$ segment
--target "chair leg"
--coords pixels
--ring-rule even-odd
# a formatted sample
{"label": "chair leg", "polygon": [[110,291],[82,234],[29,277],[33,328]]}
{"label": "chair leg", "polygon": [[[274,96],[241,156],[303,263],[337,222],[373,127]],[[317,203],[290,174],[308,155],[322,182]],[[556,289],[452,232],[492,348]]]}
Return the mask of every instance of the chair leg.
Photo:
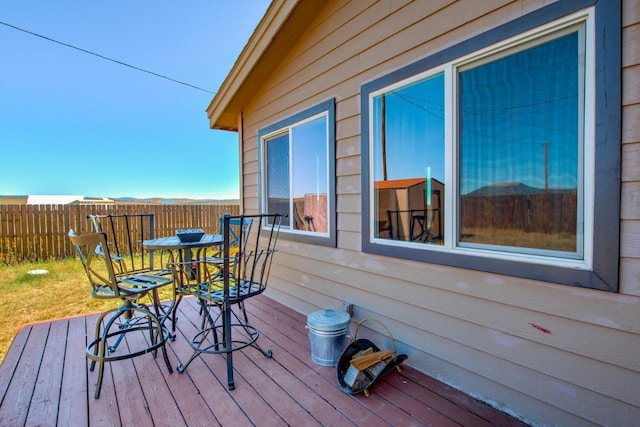
{"label": "chair leg", "polygon": [[[103,340],[101,332],[101,326],[106,316],[110,313],[117,312],[119,309],[111,309],[101,314],[97,320],[95,326],[94,343],[98,343]],[[91,362],[90,367],[90,371],[93,371],[95,367],[96,361],[100,352],[100,346],[98,345],[91,346],[91,343],[87,348],[87,354],[89,354],[90,348],[95,348],[95,351],[93,353],[94,357]]]}
{"label": "chair leg", "polygon": [[218,345],[219,344],[217,332],[215,325],[217,319],[216,317],[215,321],[211,315],[211,312],[207,304],[204,300],[200,300],[200,315],[202,316],[201,325],[201,330],[205,330],[207,321],[208,322],[213,331],[215,347],[217,351]]}
{"label": "chair leg", "polygon": [[[106,343],[101,341],[99,345],[100,349],[100,360],[98,370],[98,378],[95,391],[94,398],[97,399],[99,398],[100,394],[104,371],[104,366],[105,362],[104,357],[105,357]],[[93,363],[95,364],[95,360]]]}
{"label": "chair leg", "polygon": [[231,313],[239,323],[234,326],[242,327],[247,335],[252,338],[251,341],[252,341],[251,346],[261,352],[264,356],[268,358],[272,358],[273,354],[271,349],[264,350],[257,342],[257,337],[260,333],[254,327],[250,326],[247,319],[247,315],[244,306],[244,301],[240,301],[238,304],[241,311],[242,311],[245,322],[243,323],[236,312],[230,310]]}
{"label": "chair leg", "polygon": [[[90,371],[94,370],[95,364],[98,363],[98,375],[95,394],[95,398],[99,399],[103,379],[105,363],[139,356],[150,352],[155,356],[159,347],[162,352],[163,358],[170,374],[174,372],[166,348],[166,342],[170,334],[163,324],[161,320],[146,307],[130,304],[126,304],[125,306],[107,311],[100,316],[96,324],[96,338],[88,344],[86,352],[91,361]],[[124,335],[131,332],[140,332],[144,334],[148,333],[148,345],[123,354],[111,356],[112,348],[108,343],[110,338],[117,338],[118,344],[123,339]],[[104,321],[108,313],[114,313],[105,324]],[[118,323],[124,315],[127,321]],[[143,315],[135,318],[134,313],[139,313]],[[112,333],[111,331],[114,325],[118,328]]]}
{"label": "chair leg", "polygon": [[[189,359],[185,362],[179,362],[177,369],[178,373],[184,373],[185,371],[192,361],[196,359],[200,354],[204,353],[217,354],[226,352],[219,349],[220,343],[218,342],[216,329],[221,327],[219,326],[213,326],[203,330],[191,340],[191,346],[194,350]],[[213,334],[214,338],[214,344],[207,346],[203,346],[203,344],[208,338],[209,334]],[[214,350],[210,349],[214,348]]]}
{"label": "chair leg", "polygon": [[[104,372],[104,366],[106,359],[106,353],[108,346],[107,339],[109,335],[108,331],[114,323],[120,316],[123,312],[119,309],[112,309],[102,314],[96,324],[96,336],[97,342],[91,343],[90,347],[93,343],[99,347],[95,353],[98,359],[98,378],[94,398],[99,399],[101,388]],[[101,334],[99,331],[103,320],[107,314],[112,312],[116,312],[107,322],[104,326]],[[91,366],[91,371],[95,367],[96,360],[93,360]],[[87,351],[89,351],[88,347]]]}
{"label": "chair leg", "polygon": [[[183,373],[194,359],[202,353],[207,351],[211,348],[215,349],[214,353],[220,353],[219,347],[220,343],[218,339],[217,329],[220,327],[216,325],[216,321],[212,316],[209,308],[205,300],[199,300],[200,308],[200,314],[202,317],[200,330],[204,331],[191,340],[191,345],[194,351],[190,358],[185,363],[179,362],[177,369],[179,373]],[[203,351],[202,344],[207,340],[210,333],[213,334],[213,345],[206,347]],[[206,327],[207,321],[210,326]]]}
{"label": "chair leg", "polygon": [[177,316],[177,310],[180,303],[183,297],[184,296],[180,295],[176,297],[176,298],[171,309],[172,325],[172,332],[174,332],[174,333],[171,338],[172,341],[174,341],[176,337],[175,333],[176,328]]}
{"label": "chair leg", "polygon": [[[173,373],[173,369],[169,360],[168,355],[166,349],[166,343],[167,339],[171,340],[171,341],[175,340],[175,336],[168,332],[168,331],[164,325],[162,320],[158,317],[149,316],[149,329],[152,337],[151,346],[155,346],[159,339],[161,341],[160,346],[164,361],[170,374]],[[156,327],[153,327],[153,323],[155,323]],[[167,331],[166,336],[165,335],[164,331]],[[154,351],[154,358],[155,356],[155,349]]]}
{"label": "chair leg", "polygon": [[[169,333],[158,314],[158,310],[156,305],[156,315],[155,317],[146,306],[136,306],[136,311],[143,313],[147,318],[151,347],[153,347],[152,353],[155,359],[157,352],[156,348],[159,346],[161,350],[165,363],[170,374],[173,373],[173,369],[169,360],[166,348],[166,341],[175,339],[175,336]],[[164,335],[166,330],[166,336]]]}
{"label": "chair leg", "polygon": [[[200,330],[191,340],[190,344],[195,351],[186,362],[178,364],[178,372],[183,373],[192,361],[201,354],[225,354],[227,366],[227,383],[229,391],[235,389],[235,384],[233,368],[233,352],[250,346],[255,348],[268,358],[272,358],[272,351],[262,349],[256,342],[259,336],[259,331],[240,318],[248,319],[241,300],[238,308],[242,313],[232,310],[230,304],[214,303],[199,299],[200,311],[202,316]],[[212,304],[221,311],[215,319],[211,315],[212,305],[208,304]],[[218,341],[217,332],[219,328],[222,332],[222,340]],[[233,329],[239,333],[238,337],[232,338]],[[222,325],[216,322],[222,317]],[[213,333],[213,339],[209,335]]]}
{"label": "chair leg", "polygon": [[244,301],[241,301],[237,304],[239,305],[244,317],[245,323],[249,324],[248,320],[248,317],[245,308]]}
{"label": "chair leg", "polygon": [[172,328],[171,330],[172,334],[169,334],[168,339],[171,341],[175,341],[176,336],[175,332],[176,326],[176,319],[177,321],[176,313],[178,305],[182,298],[182,296],[176,297],[175,295],[169,308],[164,307],[160,299],[158,289],[154,289],[152,296],[152,301],[154,308],[155,313],[158,319],[161,319],[161,323],[164,324],[171,317]]}
{"label": "chair leg", "polygon": [[233,390],[235,389],[235,385],[233,371],[233,342],[231,334],[231,309],[228,304],[227,295],[225,295],[225,303],[223,311],[224,337],[225,347],[230,352],[227,355],[227,367],[228,389]]}

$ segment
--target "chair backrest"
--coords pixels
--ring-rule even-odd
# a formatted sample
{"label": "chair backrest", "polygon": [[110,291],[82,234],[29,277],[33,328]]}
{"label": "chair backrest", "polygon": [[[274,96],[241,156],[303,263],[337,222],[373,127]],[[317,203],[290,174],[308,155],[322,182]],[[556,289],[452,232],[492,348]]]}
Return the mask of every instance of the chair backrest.
{"label": "chair backrest", "polygon": [[92,287],[92,295],[97,298],[121,298],[120,291],[117,281],[116,274],[110,259],[109,248],[107,244],[107,239],[105,233],[92,233],[81,235],[76,235],[72,229],[68,234],[84,267],[84,269]]}
{"label": "chair backrest", "polygon": [[[111,257],[115,264],[116,275],[129,275],[135,273],[146,272],[153,269],[154,251],[145,252],[141,241],[154,238],[154,214],[148,214],[123,214],[89,215],[88,217],[92,222],[95,232],[105,234]],[[104,253],[103,249],[99,246],[98,250]]]}
{"label": "chair backrest", "polygon": [[[242,218],[236,217],[229,217],[229,225],[230,239],[229,244],[231,247],[238,246],[239,242],[240,235],[244,236],[243,237],[243,245],[246,245],[247,239],[250,234],[253,221],[253,217],[246,217]],[[219,218],[219,231],[221,235],[224,231],[224,217]]]}
{"label": "chair backrest", "polygon": [[[282,220],[285,216],[281,214],[262,214],[260,215],[241,215],[237,216],[225,215],[223,219],[223,280],[225,284],[225,289],[229,289],[231,284],[235,289],[232,298],[242,299],[262,292],[266,288],[274,253],[276,252],[276,245]],[[232,240],[231,225],[232,221],[237,221],[244,224],[248,220],[255,221],[254,233],[245,233],[243,227],[240,228],[237,237],[237,252],[233,253],[229,244]]]}

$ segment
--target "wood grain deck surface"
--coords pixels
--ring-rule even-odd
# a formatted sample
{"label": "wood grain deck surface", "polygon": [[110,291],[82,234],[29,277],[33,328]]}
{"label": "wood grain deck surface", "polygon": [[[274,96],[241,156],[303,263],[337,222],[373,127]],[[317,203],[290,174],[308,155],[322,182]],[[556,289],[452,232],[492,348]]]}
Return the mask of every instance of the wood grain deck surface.
{"label": "wood grain deck surface", "polygon": [[[519,421],[407,366],[399,373],[394,371],[372,387],[370,396],[346,394],[339,389],[335,368],[318,366],[311,360],[308,335],[305,327],[306,317],[265,296],[251,299],[246,305],[251,321],[261,331],[260,346],[273,349],[273,359],[267,359],[255,349],[249,348],[234,353],[236,390],[229,391],[226,386],[226,364],[222,355],[203,355],[195,360],[183,374],[169,374],[161,357],[154,358],[151,354],[107,364],[100,399],[93,398],[98,370],[89,373],[85,350],[87,336],[92,334],[96,315],[58,320],[24,326],[16,336],[0,368],[0,426],[210,426],[214,425],[239,426],[410,426],[417,425],[452,426],[522,426]],[[168,345],[169,357],[174,367],[192,354],[188,341],[199,323],[198,309],[194,298],[186,298],[179,307],[176,340]]]}

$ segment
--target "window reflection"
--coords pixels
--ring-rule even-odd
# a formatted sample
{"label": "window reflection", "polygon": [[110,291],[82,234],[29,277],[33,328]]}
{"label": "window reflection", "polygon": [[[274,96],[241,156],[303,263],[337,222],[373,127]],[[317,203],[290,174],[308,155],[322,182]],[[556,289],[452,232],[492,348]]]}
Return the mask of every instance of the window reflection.
{"label": "window reflection", "polygon": [[444,119],[444,75],[440,73],[402,88],[376,96],[373,100],[373,112],[374,122],[373,135],[375,214],[375,237],[434,244],[442,244],[444,240]]}
{"label": "window reflection", "polygon": [[293,147],[292,178],[294,211],[294,229],[326,233],[328,229],[327,212],[327,188],[328,184],[327,173],[327,126],[325,117],[322,117],[292,128]]}
{"label": "window reflection", "polygon": [[287,213],[287,216],[282,219],[282,225],[286,226],[290,225],[289,199],[290,189],[289,164],[289,134],[285,133],[267,140],[266,145],[267,160],[266,165],[267,171],[266,175],[267,201],[267,213]]}
{"label": "window reflection", "polygon": [[580,66],[578,51],[578,32],[557,39],[477,66],[472,65],[459,73],[460,242],[546,249],[575,252],[578,215],[579,150]]}
{"label": "window reflection", "polygon": [[294,124],[280,133],[265,139],[266,147],[266,173],[267,209],[268,213],[287,213],[287,217],[283,219],[283,226],[288,226],[292,229],[306,232],[329,233],[328,212],[328,141],[327,116],[324,114],[310,120]]}
{"label": "window reflection", "polygon": [[[579,53],[584,26],[577,26],[552,39],[528,44],[458,68],[454,84],[458,98],[450,101],[458,108],[458,114],[453,119],[457,127],[456,163],[450,166],[459,173],[455,189],[459,216],[455,218],[456,244],[463,246],[498,245],[502,251],[511,248],[529,248],[524,252],[538,253],[541,249],[581,254],[578,224],[582,223],[583,211],[581,206],[582,122],[584,83],[584,60]],[[374,237],[432,244],[445,244],[444,226],[447,221],[444,208],[445,188],[449,191],[445,174],[445,125],[444,74],[440,73],[373,97],[373,143]]]}

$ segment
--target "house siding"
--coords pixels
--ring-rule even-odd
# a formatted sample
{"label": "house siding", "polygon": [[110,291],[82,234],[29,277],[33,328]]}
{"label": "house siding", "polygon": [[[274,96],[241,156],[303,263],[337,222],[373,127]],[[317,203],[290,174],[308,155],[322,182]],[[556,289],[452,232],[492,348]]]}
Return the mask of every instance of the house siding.
{"label": "house siding", "polygon": [[[640,129],[640,0],[622,1],[622,71],[623,98],[622,121],[621,217],[619,293],[612,293],[483,272],[362,253],[361,206],[360,85],[377,78],[553,2],[529,0],[401,1],[335,1],[323,8],[273,73],[266,77],[242,112],[242,193],[245,213],[259,212],[258,146],[256,134],[263,128],[331,98],[336,99],[336,164],[337,248],[331,248],[280,239],[267,293],[272,297],[305,314],[323,308],[341,308],[344,301],[354,304],[354,321],[375,316],[393,332],[399,351],[410,355],[406,363],[532,423],[543,425],[634,425],[640,416]],[[384,331],[373,339],[384,342]]]}
{"label": "house siding", "polygon": [[631,295],[640,296],[640,120],[640,1],[626,0],[622,4],[623,9],[622,18],[622,83],[623,87],[622,132],[621,209],[621,234],[620,285],[621,293]]}

